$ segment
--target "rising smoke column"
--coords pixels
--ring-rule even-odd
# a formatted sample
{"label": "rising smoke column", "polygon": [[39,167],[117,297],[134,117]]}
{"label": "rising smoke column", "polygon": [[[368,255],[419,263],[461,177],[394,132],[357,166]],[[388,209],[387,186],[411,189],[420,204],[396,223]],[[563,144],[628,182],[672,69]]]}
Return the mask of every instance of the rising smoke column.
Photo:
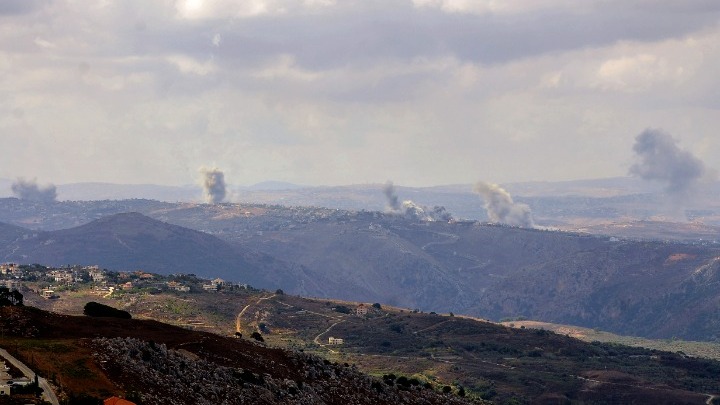
{"label": "rising smoke column", "polygon": [[400,211],[401,207],[399,200],[399,198],[396,193],[393,182],[391,181],[387,181],[383,188],[383,193],[385,194],[387,201],[387,209],[394,212]]}
{"label": "rising smoke column", "polygon": [[223,172],[216,168],[208,168],[202,167],[199,172],[203,175],[202,181],[202,185],[206,202],[209,203],[214,204],[222,202],[226,196],[226,186]]}
{"label": "rising smoke column", "polygon": [[26,200],[48,202],[52,202],[56,200],[57,194],[56,187],[52,184],[47,185],[42,187],[38,185],[35,179],[31,180],[26,180],[22,178],[18,178],[12,185],[11,188],[15,196],[21,199]]}
{"label": "rising smoke column", "polygon": [[422,221],[448,221],[452,220],[452,216],[443,206],[436,206],[431,209],[425,206],[418,205],[411,200],[404,200],[401,204],[392,182],[388,181],[382,188],[387,200],[387,210],[396,214],[401,214],[407,218]]}
{"label": "rising smoke column", "polygon": [[530,228],[534,227],[531,211],[528,205],[520,203],[514,203],[509,193],[497,184],[483,182],[479,182],[474,186],[474,191],[478,193],[485,202],[484,206],[490,221],[513,226],[517,226]]}
{"label": "rising smoke column", "polygon": [[702,161],[688,151],[680,149],[677,145],[677,141],[663,131],[655,129],[647,129],[636,136],[633,149],[638,159],[638,163],[634,164],[629,171],[631,175],[636,175],[646,180],[657,181],[664,183],[666,192],[673,200],[674,204],[681,204],[688,196],[688,192],[692,190],[700,179],[706,174],[706,168]]}

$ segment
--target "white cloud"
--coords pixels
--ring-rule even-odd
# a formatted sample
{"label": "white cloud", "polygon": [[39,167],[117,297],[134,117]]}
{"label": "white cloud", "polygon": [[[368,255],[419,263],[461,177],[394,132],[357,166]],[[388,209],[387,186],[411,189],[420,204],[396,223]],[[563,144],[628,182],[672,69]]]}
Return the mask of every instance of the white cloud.
{"label": "white cloud", "polygon": [[176,5],[177,16],[183,19],[194,20],[237,18],[248,18],[266,15],[280,15],[300,11],[308,11],[330,7],[336,4],[335,0],[211,0],[179,0]]}
{"label": "white cloud", "polygon": [[506,14],[525,13],[539,10],[556,8],[577,9],[586,8],[583,2],[568,0],[411,0],[416,7],[427,8],[437,8],[448,13],[460,13],[483,14],[493,13],[500,14]]}
{"label": "white cloud", "polygon": [[252,74],[254,77],[262,79],[279,79],[303,81],[313,81],[319,79],[324,75],[320,72],[313,72],[299,68],[296,64],[293,55],[284,54],[278,56],[274,62],[269,66],[262,69]]}
{"label": "white cloud", "polygon": [[172,55],[165,58],[168,62],[175,66],[179,71],[185,74],[191,74],[201,76],[205,76],[216,72],[217,68],[214,62],[211,60],[204,62],[200,62],[190,57],[179,55]]}
{"label": "white cloud", "polygon": [[606,61],[600,66],[597,72],[597,86],[603,89],[632,92],[646,90],[655,84],[665,82],[677,83],[683,79],[688,73],[682,65],[671,66],[666,59],[650,54],[641,54],[633,56],[617,58]]}

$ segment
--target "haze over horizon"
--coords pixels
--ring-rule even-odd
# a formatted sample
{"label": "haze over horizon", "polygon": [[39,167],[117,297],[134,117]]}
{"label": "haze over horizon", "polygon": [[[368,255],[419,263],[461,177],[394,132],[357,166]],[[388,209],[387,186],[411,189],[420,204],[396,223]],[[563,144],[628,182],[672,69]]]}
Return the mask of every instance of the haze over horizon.
{"label": "haze over horizon", "polygon": [[250,185],[272,179],[306,185],[383,184],[387,179],[404,186],[472,184],[480,180],[502,183],[526,181],[587,179],[626,176],[635,162],[633,147],[637,135],[649,128],[660,129],[701,162],[714,162],[720,157],[718,79],[720,63],[720,3],[704,0],[673,2],[654,0],[587,2],[513,0],[509,1],[413,0],[369,1],[315,0],[121,1],[8,0],[0,4],[0,18],[5,34],[0,39],[0,85],[7,96],[0,104],[0,141],[5,153],[0,179],[36,179],[40,185],[85,182],[180,185],[200,184],[199,167],[219,167],[229,185]]}

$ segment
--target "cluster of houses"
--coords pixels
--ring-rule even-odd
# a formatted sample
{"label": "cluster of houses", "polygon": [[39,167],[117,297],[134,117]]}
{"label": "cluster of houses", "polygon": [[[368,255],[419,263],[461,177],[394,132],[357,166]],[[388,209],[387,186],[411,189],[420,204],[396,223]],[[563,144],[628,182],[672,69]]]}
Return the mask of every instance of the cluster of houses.
{"label": "cluster of houses", "polygon": [[102,296],[109,296],[115,292],[130,291],[136,289],[166,290],[182,292],[201,291],[218,291],[228,288],[250,288],[245,284],[233,284],[219,278],[207,281],[188,276],[178,278],[173,276],[161,276],[142,271],[122,272],[109,271],[96,266],[71,266],[56,268],[33,265],[29,266],[15,263],[0,264],[0,286],[4,286],[10,289],[18,289],[25,284],[30,283],[42,287],[36,291],[43,297],[49,299],[56,298],[60,290],[76,287],[82,285],[92,285],[93,293]]}

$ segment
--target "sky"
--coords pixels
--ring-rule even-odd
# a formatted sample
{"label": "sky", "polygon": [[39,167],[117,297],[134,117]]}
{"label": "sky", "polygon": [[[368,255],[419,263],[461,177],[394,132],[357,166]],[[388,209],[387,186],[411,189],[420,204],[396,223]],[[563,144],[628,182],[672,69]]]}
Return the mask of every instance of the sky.
{"label": "sky", "polygon": [[244,185],[270,180],[309,185],[333,185],[393,182],[407,187],[467,183],[586,179],[627,175],[634,162],[633,139],[648,127],[670,133],[680,146],[711,166],[720,154],[720,2],[713,0],[276,0],[3,0],[0,4],[0,179],[35,178],[41,183],[101,182],[179,185],[198,183],[201,167],[222,169],[229,184]]}

